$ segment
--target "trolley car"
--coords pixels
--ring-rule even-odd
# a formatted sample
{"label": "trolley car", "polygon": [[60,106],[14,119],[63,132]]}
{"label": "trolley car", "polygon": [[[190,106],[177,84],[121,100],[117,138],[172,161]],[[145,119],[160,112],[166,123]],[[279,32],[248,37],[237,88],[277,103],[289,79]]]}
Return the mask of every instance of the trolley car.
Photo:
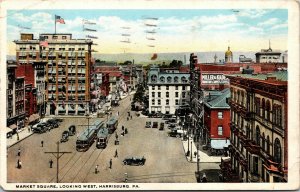
{"label": "trolley car", "polygon": [[103,127],[101,128],[100,128],[97,134],[97,139],[96,146],[98,149],[102,148],[102,149],[106,148],[108,141],[108,129]]}
{"label": "trolley car", "polygon": [[116,117],[112,117],[108,120],[107,125],[108,133],[111,134],[116,130],[118,125],[118,121]]}
{"label": "trolley car", "polygon": [[93,144],[98,132],[101,127],[103,127],[104,123],[104,122],[100,120],[96,120],[94,123],[88,126],[87,127],[78,137],[76,143],[76,150],[79,151],[83,151],[83,152],[88,150],[91,145]]}

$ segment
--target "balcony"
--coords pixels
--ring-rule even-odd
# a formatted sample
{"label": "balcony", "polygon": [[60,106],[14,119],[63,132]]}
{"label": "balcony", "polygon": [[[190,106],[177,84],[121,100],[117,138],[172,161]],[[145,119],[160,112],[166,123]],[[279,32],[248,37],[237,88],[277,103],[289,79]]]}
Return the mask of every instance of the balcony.
{"label": "balcony", "polygon": [[261,150],[260,146],[259,146],[252,141],[249,141],[247,145],[245,145],[245,146],[249,153],[259,155],[260,153],[260,148]]}

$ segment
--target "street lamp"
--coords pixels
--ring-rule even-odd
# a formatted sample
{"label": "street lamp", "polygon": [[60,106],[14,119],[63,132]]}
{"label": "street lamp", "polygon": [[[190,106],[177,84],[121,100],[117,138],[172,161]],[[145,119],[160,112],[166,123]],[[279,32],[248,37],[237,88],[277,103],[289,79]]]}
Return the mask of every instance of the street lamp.
{"label": "street lamp", "polygon": [[106,106],[106,108],[107,120],[108,122],[108,110],[109,106]]}

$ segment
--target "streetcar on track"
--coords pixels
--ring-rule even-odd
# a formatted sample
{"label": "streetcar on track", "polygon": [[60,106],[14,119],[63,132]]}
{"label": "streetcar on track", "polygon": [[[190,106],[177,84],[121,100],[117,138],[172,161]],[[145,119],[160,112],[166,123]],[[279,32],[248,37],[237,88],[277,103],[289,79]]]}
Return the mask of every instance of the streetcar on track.
{"label": "streetcar on track", "polygon": [[108,129],[104,127],[100,128],[97,134],[97,139],[96,146],[98,149],[102,149],[106,148],[108,142],[108,138],[109,132],[108,134]]}
{"label": "streetcar on track", "polygon": [[118,125],[118,121],[116,117],[112,117],[108,120],[107,125],[108,133],[111,134],[116,130]]}
{"label": "streetcar on track", "polygon": [[88,126],[87,127],[78,137],[76,143],[76,150],[81,152],[82,151],[87,151],[89,148],[94,142],[97,136],[97,134],[100,128],[104,126],[104,122],[100,120],[96,120],[94,123]]}

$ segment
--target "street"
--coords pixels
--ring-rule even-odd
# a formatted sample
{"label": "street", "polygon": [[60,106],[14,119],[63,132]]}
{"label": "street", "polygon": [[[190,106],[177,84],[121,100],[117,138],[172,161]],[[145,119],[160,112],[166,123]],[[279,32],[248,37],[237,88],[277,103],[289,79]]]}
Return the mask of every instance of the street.
{"label": "street", "polygon": [[[120,144],[115,146],[115,132],[109,137],[108,146],[104,149],[97,149],[95,141],[88,151],[84,152],[76,152],[76,135],[69,137],[69,141],[60,144],[60,151],[67,152],[71,152],[63,155],[59,160],[59,183],[84,183],[88,182],[111,183],[117,183],[124,182],[125,178],[125,173],[127,173],[127,182],[138,183],[196,183],[195,173],[198,164],[188,162],[184,154],[183,145],[181,139],[167,136],[168,129],[166,127],[163,131],[153,128],[145,128],[145,123],[149,118],[136,116],[134,112],[130,112],[133,118],[127,121],[127,113],[130,109],[130,102],[129,97],[120,101],[120,106],[112,108],[112,115],[115,116],[119,110],[120,115],[118,129],[116,130],[119,137]],[[57,165],[56,158],[50,153],[43,152],[56,152],[57,148],[56,142],[60,140],[62,132],[68,128],[71,124],[75,124],[78,133],[82,132],[86,127],[81,125],[88,125],[88,120],[83,117],[70,117],[65,119],[59,127],[43,134],[34,134],[11,147],[7,149],[7,176],[8,182],[27,183],[56,183],[56,171]],[[123,165],[124,158],[133,156],[138,157],[145,157],[146,161],[144,166],[137,166]],[[219,169],[219,163],[204,163],[200,165],[200,170],[207,169]],[[121,129],[122,125],[128,129],[128,134],[121,136]],[[17,170],[16,165],[19,158],[22,162],[22,168]],[[98,118],[94,117],[89,120],[90,125]],[[53,168],[49,168],[49,161],[53,159]],[[99,165],[97,175],[95,172],[95,165]],[[112,169],[109,168],[109,162],[112,158]],[[20,147],[21,153],[20,157],[16,155]],[[118,153],[118,157],[114,157],[117,148]],[[44,147],[41,146],[41,141],[44,141]],[[106,116],[100,119],[106,121]]]}

